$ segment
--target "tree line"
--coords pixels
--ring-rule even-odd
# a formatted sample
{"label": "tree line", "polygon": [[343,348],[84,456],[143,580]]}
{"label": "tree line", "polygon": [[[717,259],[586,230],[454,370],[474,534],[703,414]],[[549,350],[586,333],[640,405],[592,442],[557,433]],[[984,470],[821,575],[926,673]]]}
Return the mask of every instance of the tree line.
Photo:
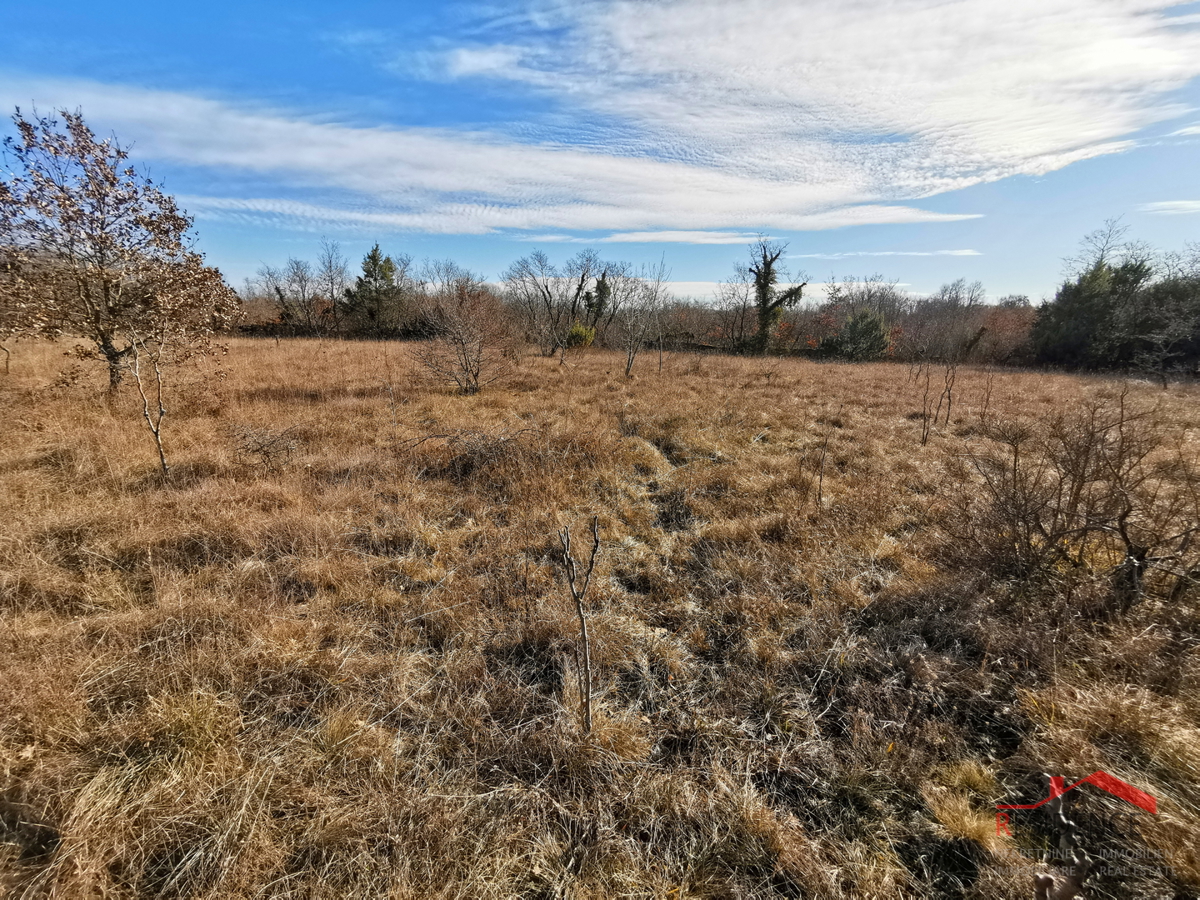
{"label": "tree line", "polygon": [[[988,302],[982,284],[959,279],[922,298],[879,275],[830,282],[819,302],[806,302],[807,276],[783,270],[786,245],[763,238],[755,241],[713,301],[699,302],[670,295],[665,264],[637,267],[584,249],[560,265],[538,250],[514,262],[494,284],[447,259],[416,264],[410,256],[385,254],[377,243],[354,270],[336,243],[323,241],[315,263],[293,257],[280,266],[264,265],[238,297],[195,249],[190,219],[167,193],[129,165],[127,152],[114,139],[98,140],[78,113],[26,118],[16,111],[17,136],[4,143],[12,171],[0,183],[0,347],[7,354],[6,337],[71,335],[89,340],[82,352],[105,360],[112,390],[134,370],[138,355],[204,351],[211,338],[252,312],[242,327],[255,334],[439,340],[447,353],[469,353],[474,365],[485,351],[509,356],[528,345],[549,356],[592,345],[623,350],[629,374],[640,351],[648,347],[842,359],[1049,365],[1076,369],[1139,371],[1167,379],[1174,374],[1196,374],[1200,361],[1200,245],[1165,254],[1127,238],[1115,221],[1088,237],[1053,299],[1037,308],[1021,295]],[[478,389],[477,377],[463,388]]]}
{"label": "tree line", "polygon": [[773,353],[855,361],[892,360],[1057,366],[1075,369],[1138,371],[1161,377],[1195,372],[1200,360],[1200,246],[1190,246],[1181,253],[1158,253],[1143,244],[1126,241],[1122,227],[1112,222],[1088,237],[1053,299],[1037,307],[1021,294],[989,300],[981,283],[957,279],[927,296],[912,295],[880,275],[830,281],[820,302],[804,303],[808,278],[782,270],[785,245],[760,238],[711,302],[698,302],[669,294],[665,266],[637,268],[584,249],[558,266],[539,250],[514,262],[494,284],[445,260],[415,265],[411,257],[385,255],[377,244],[363,259],[355,277],[336,244],[324,242],[316,265],[290,258],[282,267],[263,266],[243,293],[257,315],[251,330],[271,333],[382,338],[429,338],[439,333],[437,306],[452,285],[469,281],[474,292],[488,295],[490,314],[503,319],[511,337],[550,355],[591,344],[624,350],[631,360],[643,346],[753,354]]}
{"label": "tree line", "polygon": [[1073,262],[1074,275],[1041,311],[1030,335],[1031,351],[1038,363],[1089,370],[1122,369],[1153,373],[1165,380],[1174,373],[1186,372],[1195,375],[1200,367],[1200,244],[1189,245],[1184,252],[1158,252],[1142,242],[1125,240],[1127,229],[1114,220],[1084,239],[1082,252]]}

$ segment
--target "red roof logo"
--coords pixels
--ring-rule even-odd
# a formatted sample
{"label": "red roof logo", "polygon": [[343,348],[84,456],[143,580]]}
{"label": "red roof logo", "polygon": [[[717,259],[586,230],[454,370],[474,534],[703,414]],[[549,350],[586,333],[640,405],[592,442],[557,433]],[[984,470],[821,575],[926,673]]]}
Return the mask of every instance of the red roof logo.
{"label": "red roof logo", "polygon": [[1053,775],[1050,779],[1050,796],[1036,803],[1030,804],[997,804],[996,809],[1036,809],[1085,783],[1089,783],[1152,814],[1157,814],[1157,803],[1156,798],[1114,776],[1102,771],[1098,771],[1064,788],[1064,777]]}

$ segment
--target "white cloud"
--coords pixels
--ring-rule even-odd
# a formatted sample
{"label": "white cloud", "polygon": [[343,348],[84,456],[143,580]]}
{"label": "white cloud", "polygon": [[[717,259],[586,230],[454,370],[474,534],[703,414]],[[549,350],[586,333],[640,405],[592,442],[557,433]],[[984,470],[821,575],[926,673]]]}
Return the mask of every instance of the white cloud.
{"label": "white cloud", "polygon": [[1200,123],[1197,123],[1172,132],[1166,136],[1170,137],[1200,135]]}
{"label": "white cloud", "polygon": [[[316,232],[338,227],[367,232],[387,230],[439,233],[489,233],[502,229],[530,229],[549,223],[561,228],[584,228],[581,212],[591,221],[641,213],[616,209],[529,208],[497,205],[433,204],[428,208],[344,208],[276,198],[240,198],[182,195],[177,198],[184,209],[202,219],[248,222],[264,222]],[[856,206],[808,215],[778,214],[774,219],[789,230],[815,230],[871,223],[935,222],[968,219],[973,215],[931,213],[924,210],[905,207]],[[757,238],[757,232],[642,231],[587,237],[558,233],[523,235],[519,239],[532,242],[605,244],[610,243],[659,242],[702,244],[745,244]],[[654,216],[662,219],[679,209],[662,211]]]}
{"label": "white cloud", "polygon": [[188,95],[83,82],[7,81],[0,91],[0,103],[12,97],[33,96],[43,108],[62,105],[83,107],[91,123],[114,129],[126,140],[135,139],[137,157],[268,176],[306,190],[351,192],[335,206],[285,200],[189,197],[189,202],[198,215],[269,216],[278,221],[320,222],[449,233],[484,233],[498,229],[611,230],[613,241],[634,240],[619,233],[659,231],[694,232],[733,227],[797,230],[883,223],[956,221],[972,216],[936,213],[896,204],[876,204],[854,184],[834,178],[791,181],[709,165],[614,154],[550,143],[524,144],[492,134],[435,129],[364,127],[250,109]]}
{"label": "white cloud", "polygon": [[969,257],[982,255],[979,251],[971,249],[960,249],[956,250],[908,251],[862,251],[831,253],[789,254],[789,258],[840,259],[859,257],[932,257],[936,256]]}
{"label": "white cloud", "polygon": [[[747,235],[859,225],[957,221],[971,216],[934,213],[912,205],[914,200],[1015,174],[1042,174],[1090,157],[1127,150],[1139,129],[1189,112],[1171,94],[1200,73],[1200,34],[1162,0],[742,0],[528,0],[522,9],[505,4],[494,27],[470,30],[474,40],[447,49],[412,47],[409,70],[453,80],[488,79],[560,99],[554,132],[525,121],[519,136],[452,128],[382,127],[177,93],[90,82],[2,77],[0,103],[82,106],[90,122],[136,142],[136,157],[236,173],[258,199],[192,196],[187,204],[201,217],[265,221],[302,229],[418,230],[443,233],[529,232],[546,241],[577,239],[570,232],[604,232],[595,242],[743,243]],[[341,47],[378,54],[387,41],[372,32],[342,35]]]}
{"label": "white cloud", "polygon": [[1141,206],[1140,210],[1151,214],[1170,215],[1200,214],[1200,200],[1177,200],[1149,203]]}
{"label": "white cloud", "polygon": [[615,243],[677,243],[706,245],[747,244],[757,239],[760,233],[749,232],[689,231],[663,230],[661,231],[620,232],[602,236],[589,237],[566,234],[539,234],[523,236],[521,240],[534,243],[571,243],[592,244]]}
{"label": "white cloud", "polygon": [[662,2],[546,0],[530,8],[547,37],[505,43],[500,57],[480,45],[451,51],[444,73],[463,76],[460,54],[491,62],[471,67],[468,74],[522,81],[645,129],[647,146],[660,146],[666,136],[685,153],[743,171],[795,180],[835,178],[859,186],[874,199],[913,198],[1018,173],[1043,174],[1075,161],[1128,148],[1125,137],[1155,122],[1187,112],[1169,94],[1200,73],[1200,31],[1179,27],[1190,17],[1170,16],[1171,0],[812,0],[801,4],[784,0],[666,0]]}
{"label": "white cloud", "polygon": [[522,79],[525,71],[521,66],[522,51],[517,47],[502,45],[494,45],[480,48],[462,47],[449,51],[445,60],[448,74],[454,77],[488,76]]}
{"label": "white cloud", "polygon": [[716,296],[721,282],[711,281],[670,281],[666,286],[668,291],[674,296],[680,298],[692,298],[706,300],[710,300]]}

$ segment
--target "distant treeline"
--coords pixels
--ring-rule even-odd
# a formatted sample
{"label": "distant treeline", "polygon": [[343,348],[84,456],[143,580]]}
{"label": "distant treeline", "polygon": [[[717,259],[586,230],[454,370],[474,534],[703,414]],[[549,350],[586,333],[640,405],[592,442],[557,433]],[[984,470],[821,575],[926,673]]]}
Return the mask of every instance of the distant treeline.
{"label": "distant treeline", "polygon": [[846,279],[828,286],[821,302],[802,302],[803,289],[776,266],[784,247],[760,240],[711,302],[675,298],[666,293],[664,268],[638,270],[585,249],[559,267],[538,251],[515,262],[494,285],[446,260],[415,265],[409,256],[384,254],[377,244],[363,259],[356,275],[335,244],[325,242],[316,264],[291,258],[282,267],[263,266],[242,292],[248,314],[244,332],[279,336],[338,336],[386,339],[422,338],[437,335],[440,298],[465,291],[490,294],[495,302],[478,307],[503,317],[511,332],[549,355],[569,347],[592,345],[627,349],[631,341],[663,348],[812,356],[816,358],[1047,365],[1078,369],[1138,371],[1165,378],[1173,374],[1196,374],[1200,359],[1200,247],[1190,246],[1182,253],[1159,253],[1141,244],[1122,241],[1124,231],[1113,223],[1087,237],[1068,277],[1050,301],[1035,307],[1025,296],[1007,296],[989,302],[982,284],[956,280],[925,297],[913,296],[880,275]]}

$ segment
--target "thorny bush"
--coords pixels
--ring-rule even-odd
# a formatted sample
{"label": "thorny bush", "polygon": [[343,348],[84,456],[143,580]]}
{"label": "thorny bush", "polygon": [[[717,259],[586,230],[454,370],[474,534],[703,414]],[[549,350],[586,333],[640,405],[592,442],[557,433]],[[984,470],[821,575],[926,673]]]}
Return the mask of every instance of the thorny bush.
{"label": "thorny bush", "polygon": [[1153,408],[1134,405],[1124,390],[1116,395],[1090,400],[1075,412],[1055,414],[1040,420],[991,420],[984,429],[991,446],[958,456],[950,470],[964,486],[975,485],[979,490],[963,490],[949,527],[960,548],[1001,574],[1027,580],[1076,574],[1102,575],[1110,579],[1111,602],[1125,609],[1151,591],[1173,599],[1196,587],[1200,568],[1200,547],[1195,539],[1200,520],[1200,473],[1172,440],[1177,437]]}

